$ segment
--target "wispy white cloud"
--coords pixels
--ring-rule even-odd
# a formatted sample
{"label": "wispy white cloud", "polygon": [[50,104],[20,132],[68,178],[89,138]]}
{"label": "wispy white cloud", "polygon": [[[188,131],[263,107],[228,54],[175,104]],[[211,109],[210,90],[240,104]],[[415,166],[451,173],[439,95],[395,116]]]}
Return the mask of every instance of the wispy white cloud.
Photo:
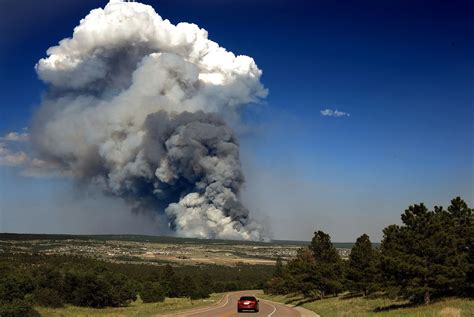
{"label": "wispy white cloud", "polygon": [[0,165],[5,166],[21,166],[25,164],[29,161],[29,159],[26,153],[22,151],[16,151],[16,152],[9,149],[4,143],[0,143]]}
{"label": "wispy white cloud", "polygon": [[16,167],[21,169],[21,175],[28,177],[66,177],[71,176],[70,172],[64,171],[54,163],[45,161],[31,156],[26,152],[22,150],[15,150],[8,144],[0,141],[0,166]]}
{"label": "wispy white cloud", "polygon": [[351,114],[343,111],[340,111],[336,109],[335,110],[327,108],[328,109],[321,110],[320,112],[322,116],[335,117],[343,117],[345,116],[349,117],[350,115]]}
{"label": "wispy white cloud", "polygon": [[20,132],[22,133],[16,132],[10,132],[1,137],[0,138],[1,141],[21,142],[29,141],[29,139],[30,137],[28,132]]}

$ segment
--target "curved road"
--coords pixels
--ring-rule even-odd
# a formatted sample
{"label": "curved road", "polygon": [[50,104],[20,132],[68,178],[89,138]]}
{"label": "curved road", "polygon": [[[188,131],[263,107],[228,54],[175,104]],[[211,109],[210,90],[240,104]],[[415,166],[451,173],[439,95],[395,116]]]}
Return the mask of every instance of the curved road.
{"label": "curved road", "polygon": [[176,314],[176,316],[185,317],[254,317],[300,317],[300,313],[294,309],[284,305],[260,299],[259,306],[259,313],[247,312],[237,313],[237,300],[244,295],[252,295],[258,298],[259,291],[241,291],[227,294],[221,302],[215,306],[195,310]]}

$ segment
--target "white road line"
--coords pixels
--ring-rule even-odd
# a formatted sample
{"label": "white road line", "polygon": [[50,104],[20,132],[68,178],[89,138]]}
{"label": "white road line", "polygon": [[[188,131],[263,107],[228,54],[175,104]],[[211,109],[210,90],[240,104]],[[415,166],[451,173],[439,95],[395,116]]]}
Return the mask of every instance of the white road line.
{"label": "white road line", "polygon": [[224,307],[228,304],[229,300],[229,297],[230,293],[229,292],[226,296],[226,303],[220,307]]}
{"label": "white road line", "polygon": [[217,309],[224,307],[228,304],[229,300],[229,297],[230,293],[227,293],[225,297],[225,304],[219,303],[215,306],[207,307],[202,307],[204,308],[194,310],[187,313],[186,312],[182,312],[181,315],[179,313],[175,316],[191,316],[197,314],[199,314]]}
{"label": "white road line", "polygon": [[272,304],[268,302],[266,303],[268,304],[274,308],[272,312],[270,314],[269,313],[267,317],[270,317],[276,312],[277,308]]}

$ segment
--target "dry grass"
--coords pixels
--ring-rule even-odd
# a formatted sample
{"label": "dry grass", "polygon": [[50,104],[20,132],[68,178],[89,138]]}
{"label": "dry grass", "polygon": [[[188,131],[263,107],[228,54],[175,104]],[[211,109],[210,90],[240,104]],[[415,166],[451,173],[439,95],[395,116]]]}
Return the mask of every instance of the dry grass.
{"label": "dry grass", "polygon": [[309,302],[305,302],[299,297],[273,296],[264,295],[261,297],[280,302],[300,305],[319,314],[322,317],[422,317],[474,317],[474,299],[453,298],[445,299],[434,302],[427,306],[423,305],[417,306],[410,305],[405,301],[395,301],[384,297],[374,298],[366,298],[360,297],[344,298],[342,296]]}
{"label": "dry grass", "polygon": [[191,300],[187,298],[166,298],[164,302],[158,303],[144,303],[140,300],[135,301],[126,307],[110,308],[99,309],[71,306],[67,306],[63,308],[57,308],[35,307],[35,308],[42,316],[61,317],[113,317],[127,317],[132,316],[137,317],[154,316],[158,316],[172,312],[208,306],[212,305],[219,301],[223,296],[223,294],[211,294],[210,299],[196,300]]}
{"label": "dry grass", "polygon": [[449,307],[443,308],[440,312],[439,316],[442,317],[461,317],[461,310],[457,308]]}

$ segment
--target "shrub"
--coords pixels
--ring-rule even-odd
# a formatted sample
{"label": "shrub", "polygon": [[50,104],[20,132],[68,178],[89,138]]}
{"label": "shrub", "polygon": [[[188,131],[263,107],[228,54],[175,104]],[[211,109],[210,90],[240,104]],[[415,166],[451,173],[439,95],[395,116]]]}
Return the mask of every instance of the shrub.
{"label": "shrub", "polygon": [[63,307],[64,305],[64,300],[61,294],[57,291],[53,289],[47,288],[38,288],[40,289],[36,289],[33,293],[33,301],[38,305],[48,307]]}
{"label": "shrub", "polygon": [[131,301],[136,299],[135,289],[125,276],[121,274],[116,274],[101,270],[90,270],[85,272],[79,271],[71,271],[66,274],[65,279],[65,292],[68,296],[66,301],[78,306],[84,306],[98,308],[102,308],[108,306],[114,307],[127,305]]}
{"label": "shrub", "polygon": [[119,273],[108,272],[104,274],[104,277],[108,282],[111,286],[111,297],[108,306],[124,306],[131,302],[136,300],[137,288],[135,284],[124,275]]}
{"label": "shrub", "polygon": [[12,301],[0,301],[0,316],[3,317],[40,317],[40,314],[35,310],[32,307],[27,301],[16,299]]}
{"label": "shrub", "polygon": [[21,274],[15,274],[13,275],[8,275],[0,279],[0,300],[7,302],[10,302],[16,299],[19,300],[23,300],[26,294],[30,292],[35,288],[31,280],[28,276]]}
{"label": "shrub", "polygon": [[165,290],[162,285],[156,282],[145,282],[140,291],[140,296],[143,302],[145,303],[158,302],[162,302],[165,298]]}
{"label": "shrub", "polygon": [[190,292],[190,299],[193,300],[200,299],[209,298],[209,293],[205,288],[197,287]]}

